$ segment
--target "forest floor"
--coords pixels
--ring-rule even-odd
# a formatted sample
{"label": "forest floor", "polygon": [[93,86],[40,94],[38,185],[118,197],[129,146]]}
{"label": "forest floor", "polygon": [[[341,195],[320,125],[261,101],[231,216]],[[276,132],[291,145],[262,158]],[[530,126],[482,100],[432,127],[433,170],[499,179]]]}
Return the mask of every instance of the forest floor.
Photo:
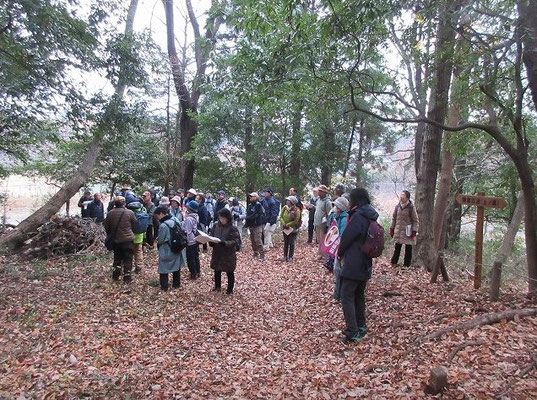
{"label": "forest floor", "polygon": [[427,340],[425,336],[439,329],[491,312],[536,306],[526,302],[523,291],[507,288],[502,291],[502,303],[488,303],[485,291],[474,291],[470,282],[462,280],[448,283],[431,284],[422,269],[392,269],[385,259],[378,260],[366,294],[369,333],[360,343],[348,346],[340,343],[343,320],[340,305],[332,299],[332,276],[316,261],[314,248],[300,243],[293,265],[278,261],[281,249],[272,250],[264,263],[253,261],[248,247],[240,254],[235,295],[210,292],[213,284],[208,255],[202,255],[202,278],[196,281],[187,280],[187,269],[183,270],[181,288],[163,294],[158,287],[155,251],[146,256],[146,268],[130,286],[110,281],[110,257],[83,256],[45,261],[19,262],[6,258],[0,259],[0,398],[283,398],[332,399],[352,397],[365,398],[422,398],[431,368],[443,365],[448,371],[449,385],[442,398],[537,398],[537,317],[531,317],[465,330],[453,331],[437,340]]}

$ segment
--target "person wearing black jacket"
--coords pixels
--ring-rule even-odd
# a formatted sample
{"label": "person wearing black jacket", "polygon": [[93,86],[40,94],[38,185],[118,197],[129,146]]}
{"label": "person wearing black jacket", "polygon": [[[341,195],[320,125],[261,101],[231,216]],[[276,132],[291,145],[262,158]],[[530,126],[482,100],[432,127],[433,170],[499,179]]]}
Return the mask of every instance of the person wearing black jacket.
{"label": "person wearing black jacket", "polygon": [[264,262],[265,257],[265,251],[263,247],[262,237],[264,224],[265,215],[263,206],[259,201],[259,195],[253,191],[248,197],[248,203],[245,220],[245,227],[249,228],[254,258],[258,258]]}
{"label": "person wearing black jacket", "polygon": [[84,203],[85,203],[92,200],[90,191],[86,190],[83,195],[79,200],[77,205],[81,210],[81,217],[84,218],[89,218],[89,213],[87,207]]}
{"label": "person wearing black jacket", "polygon": [[214,211],[214,215],[213,219],[215,223],[216,222],[218,221],[218,213],[221,209],[225,208],[229,208],[227,199],[226,198],[226,192],[223,190],[218,190],[217,193],[217,200],[215,204]]}
{"label": "person wearing black jacket", "polygon": [[359,342],[367,332],[365,316],[365,293],[366,285],[372,274],[372,259],[367,256],[360,250],[366,239],[370,221],[377,220],[379,215],[370,204],[369,196],[366,190],[362,188],[352,189],[350,196],[350,208],[347,226],[342,236],[338,251],[338,257],[342,266],[341,273],[341,302],[346,326],[343,343]]}
{"label": "person wearing black jacket", "polygon": [[[199,204],[198,212],[199,220],[199,224],[201,229],[204,233],[208,233],[209,229],[209,226],[211,222],[211,217],[207,209],[205,195],[202,193],[198,193],[196,200]],[[208,245],[203,243],[203,251],[205,254],[208,250]]]}
{"label": "person wearing black jacket", "polygon": [[104,220],[104,206],[101,200],[101,196],[98,192],[94,194],[94,199],[87,207],[87,214],[88,218],[92,218],[96,223],[102,223]]}

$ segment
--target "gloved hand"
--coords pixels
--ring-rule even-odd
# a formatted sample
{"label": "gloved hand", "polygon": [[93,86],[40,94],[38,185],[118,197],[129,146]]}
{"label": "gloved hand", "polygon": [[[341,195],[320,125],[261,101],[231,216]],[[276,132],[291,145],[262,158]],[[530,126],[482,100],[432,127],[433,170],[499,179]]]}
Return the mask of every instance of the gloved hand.
{"label": "gloved hand", "polygon": [[415,238],[417,236],[417,232],[416,231],[412,231],[410,238]]}
{"label": "gloved hand", "polygon": [[390,235],[392,239],[394,236],[394,228],[390,228]]}

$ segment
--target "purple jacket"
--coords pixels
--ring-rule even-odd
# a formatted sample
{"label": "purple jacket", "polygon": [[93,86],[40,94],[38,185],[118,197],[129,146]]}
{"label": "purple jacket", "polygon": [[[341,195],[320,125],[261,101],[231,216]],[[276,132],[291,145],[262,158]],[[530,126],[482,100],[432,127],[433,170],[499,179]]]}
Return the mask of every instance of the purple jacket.
{"label": "purple jacket", "polygon": [[184,225],[183,228],[186,233],[187,237],[187,243],[189,246],[197,243],[195,237],[197,233],[198,227],[199,218],[198,214],[188,214],[185,219]]}

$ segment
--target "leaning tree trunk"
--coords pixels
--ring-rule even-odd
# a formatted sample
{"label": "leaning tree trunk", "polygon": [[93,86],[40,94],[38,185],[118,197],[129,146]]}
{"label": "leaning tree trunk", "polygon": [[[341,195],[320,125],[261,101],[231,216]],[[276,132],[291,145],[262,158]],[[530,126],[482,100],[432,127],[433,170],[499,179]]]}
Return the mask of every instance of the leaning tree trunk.
{"label": "leaning tree trunk", "polygon": [[[63,184],[59,191],[53,196],[40,208],[20,223],[15,230],[11,233],[0,238],[0,248],[5,246],[11,249],[16,249],[22,244],[28,234],[36,231],[36,229],[46,222],[59,211],[62,206],[77,193],[80,188],[86,183],[96,163],[102,148],[104,127],[97,127],[87,152],[83,158],[79,167],[73,176]],[[131,0],[128,11],[124,35],[128,36],[132,35],[134,18],[139,0]],[[126,87],[126,82],[123,78],[126,65],[122,65],[119,74],[120,78],[115,90],[114,101],[123,97]]]}
{"label": "leaning tree trunk", "polygon": [[[442,129],[432,125],[428,125],[423,140],[423,147],[419,171],[417,179],[416,196],[416,208],[420,213],[420,231],[418,237],[417,262],[431,272],[437,257],[437,252],[433,228],[434,202],[437,178],[440,162],[440,153],[442,137]],[[441,124],[445,121],[448,109],[448,97],[453,67],[453,55],[455,39],[455,27],[457,23],[456,11],[460,8],[462,0],[448,2],[441,14],[437,32],[437,41],[435,53],[434,84],[432,88],[430,105],[428,113],[428,118]]]}

